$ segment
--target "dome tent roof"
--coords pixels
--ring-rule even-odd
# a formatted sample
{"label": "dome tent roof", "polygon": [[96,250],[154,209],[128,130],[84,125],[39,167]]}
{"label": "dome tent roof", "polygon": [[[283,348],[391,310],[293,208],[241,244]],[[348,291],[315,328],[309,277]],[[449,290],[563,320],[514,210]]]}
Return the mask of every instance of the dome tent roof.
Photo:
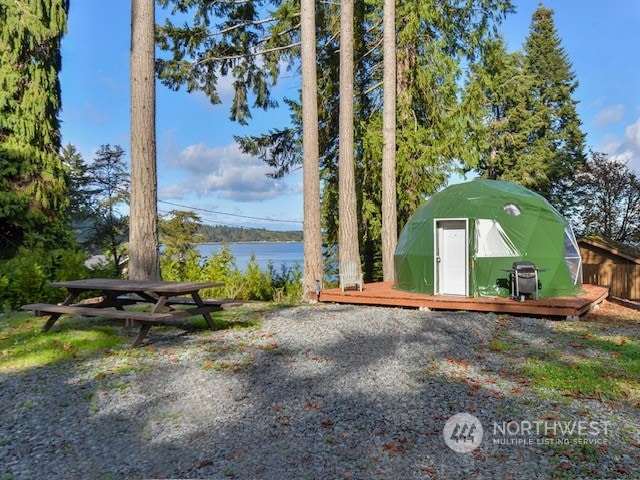
{"label": "dome tent roof", "polygon": [[417,209],[401,232],[395,254],[396,287],[404,290],[431,294],[446,293],[439,290],[438,277],[441,264],[438,230],[440,223],[446,220],[457,220],[459,225],[465,225],[468,286],[467,291],[470,296],[509,296],[508,272],[516,261],[528,260],[544,271],[539,273],[543,286],[540,295],[546,297],[579,294],[581,278],[579,251],[569,224],[566,219],[541,196],[514,183],[491,180],[474,180],[450,186],[433,196]]}

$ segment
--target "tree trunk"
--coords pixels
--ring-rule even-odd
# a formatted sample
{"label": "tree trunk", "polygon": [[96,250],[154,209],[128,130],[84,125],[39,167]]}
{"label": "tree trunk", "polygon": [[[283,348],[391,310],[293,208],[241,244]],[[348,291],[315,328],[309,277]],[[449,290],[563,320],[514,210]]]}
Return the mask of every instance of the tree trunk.
{"label": "tree trunk", "polygon": [[319,177],[319,150],[318,127],[317,88],[315,18],[315,0],[301,0],[302,99],[303,145],[303,213],[304,217],[303,232],[304,265],[303,290],[305,299],[313,298],[322,286],[323,278],[322,249],[321,217]]}
{"label": "tree trunk", "polygon": [[342,0],[340,18],[340,61],[339,144],[339,260],[340,266],[351,261],[360,266],[359,244],[357,224],[357,206],[355,176],[354,147],[354,127],[353,122],[354,108],[353,104],[354,92],[354,61],[353,57],[354,47],[353,27],[354,21],[354,5],[353,0]]}
{"label": "tree trunk", "polygon": [[155,0],[132,0],[131,23],[130,76],[131,100],[131,187],[129,261],[129,278],[140,280],[160,280],[159,255],[159,245],[157,221],[157,182],[155,120]]}
{"label": "tree trunk", "polygon": [[384,104],[383,113],[383,141],[382,164],[382,247],[383,281],[391,281],[395,280],[394,265],[394,254],[397,242],[397,229],[396,156],[396,67],[395,0],[385,0],[383,18],[384,31],[383,44],[383,58],[384,64],[383,85],[384,89],[383,100]]}

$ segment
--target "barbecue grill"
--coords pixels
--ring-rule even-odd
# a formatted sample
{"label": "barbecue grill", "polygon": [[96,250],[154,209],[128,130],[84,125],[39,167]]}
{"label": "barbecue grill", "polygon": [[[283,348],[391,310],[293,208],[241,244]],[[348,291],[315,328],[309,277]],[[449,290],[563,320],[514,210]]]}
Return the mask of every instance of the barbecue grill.
{"label": "barbecue grill", "polygon": [[523,301],[526,297],[530,297],[535,294],[535,299],[538,299],[539,291],[542,287],[542,285],[538,278],[538,273],[545,270],[537,268],[533,262],[529,261],[518,261],[513,263],[512,269],[508,270],[510,274],[511,294],[512,298]]}

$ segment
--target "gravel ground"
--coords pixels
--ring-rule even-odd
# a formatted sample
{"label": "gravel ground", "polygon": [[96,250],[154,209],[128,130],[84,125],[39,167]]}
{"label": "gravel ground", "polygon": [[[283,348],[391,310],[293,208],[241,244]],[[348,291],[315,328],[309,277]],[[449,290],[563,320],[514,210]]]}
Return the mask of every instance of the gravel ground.
{"label": "gravel ground", "polygon": [[[177,329],[152,329],[147,347],[113,351],[88,359],[24,372],[0,373],[0,479],[117,478],[308,479],[399,479],[640,478],[640,410],[631,403],[564,397],[534,391],[516,373],[518,360],[486,346],[505,333],[532,348],[543,348],[556,338],[556,322],[527,318],[505,318],[492,314],[441,312],[324,304],[267,311],[259,329],[185,332]],[[476,415],[485,430],[481,444],[470,453],[458,453],[446,445],[442,429],[452,415],[463,412]],[[607,434],[590,432],[572,437],[520,430],[504,434],[494,428],[510,421],[514,429],[524,421],[558,425],[579,421],[607,427]],[[619,327],[621,334],[639,334],[639,324]]]}

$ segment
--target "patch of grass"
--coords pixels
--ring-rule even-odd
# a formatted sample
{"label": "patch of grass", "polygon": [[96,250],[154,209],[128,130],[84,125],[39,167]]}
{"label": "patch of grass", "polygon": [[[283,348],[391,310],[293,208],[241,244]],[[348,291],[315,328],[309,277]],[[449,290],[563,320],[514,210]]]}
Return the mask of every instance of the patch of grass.
{"label": "patch of grass", "polygon": [[532,378],[532,387],[541,389],[556,390],[570,396],[596,398],[620,398],[621,389],[615,380],[609,376],[607,366],[596,360],[575,358],[569,361],[565,361],[554,359],[544,360],[531,358],[526,360],[522,371]]}
{"label": "patch of grass", "polygon": [[121,379],[116,379],[111,383],[110,387],[114,389],[119,390],[123,392],[129,390],[131,386],[131,384]]}
{"label": "patch of grass", "polygon": [[237,373],[242,371],[246,369],[251,363],[251,357],[248,355],[242,355],[239,359],[229,360],[207,360],[202,368],[206,370],[223,371]]}
{"label": "patch of grass", "polygon": [[506,341],[502,339],[493,338],[495,339],[491,340],[487,346],[488,349],[492,351],[499,352],[503,352],[512,348],[513,348],[513,345]]}
{"label": "patch of grass", "polygon": [[168,411],[164,413],[164,417],[172,423],[176,425],[178,425],[181,423],[182,415],[180,412],[172,411]]}
{"label": "patch of grass", "polygon": [[214,342],[206,347],[206,350],[210,356],[204,363],[203,370],[223,371],[227,371],[236,373],[244,370],[252,363],[255,356],[260,350],[272,354],[278,354],[280,348],[278,344],[274,343],[263,344],[259,343],[253,343],[246,340],[239,340],[233,343],[219,342]]}
{"label": "patch of grass", "polygon": [[[252,302],[224,310],[213,312],[210,314],[218,330],[232,330],[236,329],[247,330],[254,330],[259,328],[262,324],[262,318],[265,312],[285,308],[289,308],[269,302]],[[177,327],[192,332],[210,331],[206,322],[200,314],[195,316],[188,317],[153,327],[160,329],[164,328],[169,329]]]}
{"label": "patch of grass", "polygon": [[228,477],[230,478],[235,477],[235,473],[233,469],[230,467],[225,467],[221,472],[223,476]]}
{"label": "patch of grass", "polygon": [[639,406],[640,398],[640,343],[637,339],[619,335],[608,336],[598,328],[592,330],[588,324],[580,322],[578,331],[571,331],[572,325],[566,324],[561,326],[557,336],[548,348],[528,352],[523,358],[522,372],[530,377],[534,388],[556,391],[566,396],[628,401]]}
{"label": "patch of grass", "polygon": [[[539,394],[561,402],[571,401],[571,398],[593,398],[601,400],[621,401],[640,408],[640,340],[632,332],[638,325],[633,322],[600,322],[583,320],[572,322],[546,322],[545,328],[549,330],[541,336],[528,332],[520,332],[513,328],[509,317],[498,317],[495,332],[489,341],[475,349],[480,353],[489,351],[503,359],[505,367],[498,374],[508,380],[520,382]],[[620,334],[620,329],[623,325],[625,334]]]}
{"label": "patch of grass", "polygon": [[11,316],[1,316],[0,321],[0,371],[10,371],[23,370],[53,364],[59,362],[85,358],[108,349],[121,347],[125,340],[117,334],[118,328],[102,324],[98,326],[94,323],[85,325],[65,319],[56,324],[55,329],[45,333],[40,332],[45,320],[41,318],[18,313]]}
{"label": "patch of grass", "polygon": [[[147,348],[131,349],[126,347],[128,340],[123,333],[123,323],[118,320],[96,318],[88,319],[65,316],[55,324],[54,329],[42,334],[41,329],[45,322],[45,318],[19,312],[0,315],[0,371],[16,371],[40,367],[66,361],[72,361],[98,355],[117,355],[134,358],[145,355]],[[241,306],[213,313],[213,319],[219,329],[258,329],[261,325],[264,312],[288,307],[266,302],[252,302]],[[210,331],[202,316],[196,316],[164,324],[153,326],[154,330],[182,328],[188,331],[206,332]],[[121,371],[109,373],[126,373],[135,367],[122,364]]]}
{"label": "patch of grass", "polygon": [[598,472],[592,468],[597,466],[602,456],[602,454],[608,447],[591,443],[584,442],[584,438],[578,437],[567,437],[568,443],[550,443],[542,445],[541,448],[550,452],[554,466],[554,478],[562,479],[585,478],[594,478],[598,477]]}
{"label": "patch of grass", "polygon": [[226,329],[245,329],[254,330],[259,328],[262,324],[262,317],[268,311],[276,310],[286,308],[274,303],[264,303],[251,303],[214,313],[212,317],[219,328]]}

